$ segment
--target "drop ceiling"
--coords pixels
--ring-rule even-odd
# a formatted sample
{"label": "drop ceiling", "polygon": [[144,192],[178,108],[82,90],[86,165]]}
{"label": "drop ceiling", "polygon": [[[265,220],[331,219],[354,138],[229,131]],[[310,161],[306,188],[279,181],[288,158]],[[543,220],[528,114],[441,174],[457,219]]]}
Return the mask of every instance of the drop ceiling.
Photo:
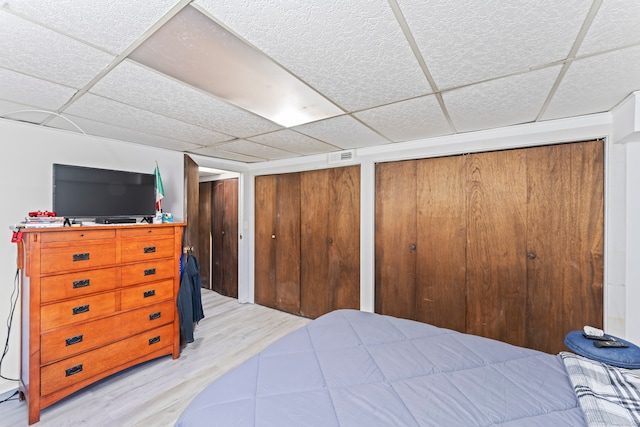
{"label": "drop ceiling", "polygon": [[[61,129],[184,152],[249,163],[319,154],[609,111],[640,87],[640,3],[636,0],[495,0],[473,1],[417,0],[278,0],[113,0],[106,2],[71,0],[6,0],[0,3],[0,117]],[[272,60],[275,65],[330,102],[336,111],[330,117],[287,128],[225,99],[134,60],[136,50],[186,8],[192,8]],[[214,75],[211,61],[202,61],[197,70]]]}

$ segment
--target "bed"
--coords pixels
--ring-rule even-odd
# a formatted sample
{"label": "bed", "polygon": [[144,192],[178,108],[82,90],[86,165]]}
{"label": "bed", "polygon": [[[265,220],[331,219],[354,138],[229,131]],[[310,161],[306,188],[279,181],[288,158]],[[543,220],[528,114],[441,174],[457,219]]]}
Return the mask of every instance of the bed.
{"label": "bed", "polygon": [[607,367],[569,353],[552,355],[413,321],[352,310],[338,310],[322,316],[284,337],[212,383],[189,404],[176,423],[178,427],[209,426],[409,426],[547,426],[640,425],[640,395],[629,394],[629,384],[636,394],[640,388],[640,379],[627,371],[614,368],[614,377],[621,377],[623,393],[618,402],[610,398],[611,381]]}

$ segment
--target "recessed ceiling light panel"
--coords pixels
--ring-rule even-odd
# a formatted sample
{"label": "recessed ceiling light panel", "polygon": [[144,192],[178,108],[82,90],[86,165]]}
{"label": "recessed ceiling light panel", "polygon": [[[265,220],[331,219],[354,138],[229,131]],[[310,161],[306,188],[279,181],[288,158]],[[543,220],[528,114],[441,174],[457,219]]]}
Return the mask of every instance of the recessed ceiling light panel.
{"label": "recessed ceiling light panel", "polygon": [[344,114],[341,109],[277,64],[264,54],[246,43],[191,6],[187,6],[151,36],[130,55],[131,59],[200,89],[283,126],[290,127]]}

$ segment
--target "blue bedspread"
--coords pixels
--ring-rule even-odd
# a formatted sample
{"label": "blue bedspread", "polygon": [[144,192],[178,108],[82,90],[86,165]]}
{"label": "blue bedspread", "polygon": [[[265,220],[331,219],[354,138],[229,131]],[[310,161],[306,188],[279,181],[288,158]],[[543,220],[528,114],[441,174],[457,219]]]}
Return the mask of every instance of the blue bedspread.
{"label": "blue bedspread", "polygon": [[214,382],[195,398],[179,418],[176,426],[370,426],[584,426],[586,421],[560,357],[476,336],[464,334],[417,322],[353,310],[340,310],[325,315],[283,338]]}

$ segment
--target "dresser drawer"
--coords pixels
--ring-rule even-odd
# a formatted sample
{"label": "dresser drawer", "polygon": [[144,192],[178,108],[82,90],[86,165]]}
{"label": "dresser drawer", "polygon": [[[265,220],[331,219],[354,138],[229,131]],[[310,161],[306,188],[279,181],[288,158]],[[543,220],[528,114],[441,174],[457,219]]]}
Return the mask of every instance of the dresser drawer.
{"label": "dresser drawer", "polygon": [[114,241],[102,243],[76,243],[63,247],[49,247],[41,249],[41,270],[42,274],[48,274],[69,271],[91,269],[99,267],[114,265],[116,261],[116,247]]}
{"label": "dresser drawer", "polygon": [[148,227],[138,226],[134,228],[129,228],[121,230],[121,237],[126,238],[145,237],[174,236],[175,232],[173,227],[156,226]]}
{"label": "dresser drawer", "polygon": [[121,293],[121,306],[122,310],[126,310],[153,304],[166,300],[169,300],[173,298],[173,279],[146,284],[139,286],[124,288]]}
{"label": "dresser drawer", "polygon": [[134,336],[88,352],[77,355],[41,368],[41,395],[44,396],[102,373],[117,366],[130,362],[168,346],[173,346],[173,325],[169,324]]}
{"label": "dresser drawer", "polygon": [[121,268],[121,280],[122,286],[128,286],[156,281],[164,279],[172,278],[179,273],[173,259],[168,260],[155,261],[126,265]]}
{"label": "dresser drawer", "polygon": [[43,365],[84,352],[157,327],[174,321],[175,305],[172,300],[155,305],[109,317],[80,324],[45,334],[41,335],[41,364]]}
{"label": "dresser drawer", "polygon": [[64,229],[60,232],[55,232],[42,233],[41,238],[41,243],[66,242],[71,242],[76,243],[89,240],[98,240],[111,239],[115,238],[115,230],[103,230],[99,229],[95,230],[72,230]]}
{"label": "dresser drawer", "polygon": [[173,258],[175,250],[174,239],[172,238],[137,238],[135,239],[123,239],[121,242],[121,256],[123,262],[133,262],[165,258]]}
{"label": "dresser drawer", "polygon": [[87,296],[57,303],[45,305],[41,307],[41,332],[50,331],[65,326],[86,321],[111,314],[115,312],[115,304],[116,300],[115,291],[102,294]]}
{"label": "dresser drawer", "polygon": [[81,297],[81,296],[114,289],[116,286],[116,270],[114,267],[60,275],[44,277],[41,280],[41,299],[42,303],[46,303],[58,300]]}

